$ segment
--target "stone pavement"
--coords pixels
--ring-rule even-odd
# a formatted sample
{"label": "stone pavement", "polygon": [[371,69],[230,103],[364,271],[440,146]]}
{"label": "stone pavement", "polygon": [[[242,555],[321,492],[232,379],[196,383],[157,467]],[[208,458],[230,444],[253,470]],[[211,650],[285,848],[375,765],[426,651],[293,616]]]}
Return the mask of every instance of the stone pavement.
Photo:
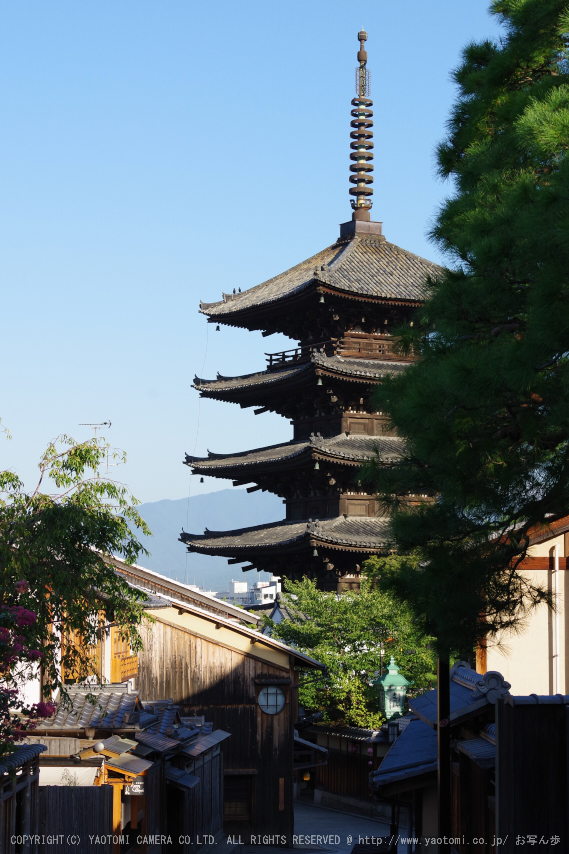
{"label": "stone pavement", "polygon": [[[389,825],[381,821],[336,810],[297,802],[295,806],[295,817],[294,848],[305,854],[349,854],[354,846],[359,842],[371,842],[372,838],[389,837]],[[260,839],[257,845],[242,844],[233,849],[231,854],[282,854],[287,849],[265,844]],[[398,843],[398,854],[406,854],[407,845]]]}

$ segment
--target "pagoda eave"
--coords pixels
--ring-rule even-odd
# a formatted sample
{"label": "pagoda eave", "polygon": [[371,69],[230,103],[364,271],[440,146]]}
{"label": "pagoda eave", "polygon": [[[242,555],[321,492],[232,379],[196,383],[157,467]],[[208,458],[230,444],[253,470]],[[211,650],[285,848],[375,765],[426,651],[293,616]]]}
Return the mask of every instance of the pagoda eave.
{"label": "pagoda eave", "polygon": [[231,455],[226,455],[210,453],[207,459],[186,454],[185,464],[191,467],[192,473],[231,479],[241,479],[245,483],[253,482],[257,477],[295,470],[300,470],[321,461],[332,466],[357,468],[378,454],[385,463],[400,458],[403,451],[403,442],[396,437],[364,436],[352,436],[345,433],[327,438],[316,436],[304,441],[296,441],[252,450]]}
{"label": "pagoda eave", "polygon": [[190,551],[229,557],[239,554],[252,561],[256,556],[274,553],[302,551],[320,546],[345,551],[371,554],[387,548],[387,520],[380,518],[340,517],[315,522],[305,521],[294,522],[283,520],[279,522],[252,528],[220,532],[207,531],[202,535],[195,535],[183,532],[180,538]]}
{"label": "pagoda eave", "polygon": [[195,377],[193,386],[203,397],[237,403],[243,407],[256,406],[263,406],[274,397],[281,399],[284,393],[305,389],[313,389],[319,378],[353,384],[371,386],[378,384],[383,376],[400,372],[406,368],[408,363],[389,358],[385,359],[367,359],[363,357],[343,357],[338,355],[328,356],[316,352],[309,360],[297,362],[291,365],[233,378],[219,377],[215,380],[207,380]]}
{"label": "pagoda eave", "polygon": [[[223,295],[223,300],[216,303],[200,303],[200,311],[212,322],[252,329],[262,329],[267,335],[280,330],[292,338],[298,337],[295,331],[307,318],[298,309],[312,304],[317,310],[325,307],[319,305],[327,295],[335,300],[390,306],[413,308],[425,299],[427,279],[440,277],[441,270],[439,266],[386,241],[381,234],[358,234],[356,229],[354,233],[285,272],[255,287],[243,292]],[[288,311],[293,313],[286,318]]]}
{"label": "pagoda eave", "polygon": [[340,297],[351,301],[355,300],[379,307],[380,306],[408,307],[412,309],[418,308],[421,304],[421,300],[408,299],[387,295],[368,295],[355,292],[348,292],[329,284],[322,284],[318,290],[322,295],[326,295]]}
{"label": "pagoda eave", "polygon": [[[298,325],[298,314],[307,310],[308,307],[318,308],[322,297],[326,297],[369,305],[391,307],[415,309],[421,304],[421,300],[405,298],[394,295],[378,295],[361,293],[346,290],[328,283],[315,281],[301,291],[261,305],[236,311],[230,314],[218,314],[200,310],[207,318],[208,323],[218,324],[255,331],[262,331],[265,337],[279,332],[293,338],[297,337],[294,330]],[[289,322],[285,322],[287,312],[292,315]]]}

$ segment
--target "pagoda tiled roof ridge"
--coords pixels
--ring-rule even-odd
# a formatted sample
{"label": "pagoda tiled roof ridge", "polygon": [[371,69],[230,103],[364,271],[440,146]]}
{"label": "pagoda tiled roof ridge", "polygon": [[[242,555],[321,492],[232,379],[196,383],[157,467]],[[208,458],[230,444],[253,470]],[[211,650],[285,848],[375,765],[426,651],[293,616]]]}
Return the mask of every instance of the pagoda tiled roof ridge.
{"label": "pagoda tiled roof ridge", "polygon": [[268,384],[272,382],[278,382],[285,378],[298,374],[310,367],[311,362],[306,362],[300,365],[288,366],[278,369],[259,371],[243,375],[239,375],[232,377],[225,377],[218,373],[217,379],[207,379],[194,376],[193,387],[200,391],[204,390],[203,386],[214,386],[223,387],[227,384],[230,387],[248,386],[259,381],[257,378],[261,378]]}
{"label": "pagoda tiled roof ridge", "polygon": [[274,369],[233,377],[224,377],[220,375],[212,380],[195,377],[193,387],[202,392],[213,390],[220,392],[250,387],[254,385],[269,385],[279,383],[299,376],[313,367],[337,374],[343,377],[352,378],[357,381],[374,380],[391,373],[398,373],[406,369],[409,363],[390,360],[347,358],[337,355],[328,356],[320,352],[316,352],[311,356],[311,360],[292,367],[288,366],[281,369]]}
{"label": "pagoda tiled roof ridge", "polygon": [[438,265],[393,244],[378,236],[362,236],[355,235],[346,241],[340,240],[315,255],[261,284],[236,294],[223,294],[222,300],[209,303],[200,302],[200,311],[212,319],[223,322],[223,318],[256,308],[269,305],[304,290],[312,284],[330,286],[334,291],[376,298],[417,303],[425,298],[425,284],[428,277],[438,275],[442,268]]}
{"label": "pagoda tiled roof ridge", "polygon": [[186,464],[201,470],[207,470],[250,466],[288,460],[300,456],[310,450],[318,455],[329,456],[339,460],[346,460],[357,466],[377,452],[385,460],[396,459],[402,454],[403,441],[397,436],[371,436],[356,434],[342,433],[328,438],[312,434],[309,439],[298,440],[230,454],[219,454],[208,452],[208,457],[199,457],[186,455]]}
{"label": "pagoda tiled roof ridge", "polygon": [[345,358],[340,355],[328,356],[317,351],[312,358],[313,363],[317,366],[329,371],[352,377],[365,377],[378,378],[390,373],[398,373],[406,369],[410,363],[405,361],[371,359],[351,358]]}
{"label": "pagoda tiled roof ridge", "polygon": [[302,545],[302,541],[307,540],[346,550],[367,551],[375,551],[388,547],[387,531],[389,519],[379,517],[352,517],[340,516],[332,519],[300,521],[282,521],[264,525],[219,532],[213,532],[206,529],[202,536],[184,532],[180,538],[192,551],[200,551],[205,553],[225,555],[243,552],[258,552],[278,548]]}

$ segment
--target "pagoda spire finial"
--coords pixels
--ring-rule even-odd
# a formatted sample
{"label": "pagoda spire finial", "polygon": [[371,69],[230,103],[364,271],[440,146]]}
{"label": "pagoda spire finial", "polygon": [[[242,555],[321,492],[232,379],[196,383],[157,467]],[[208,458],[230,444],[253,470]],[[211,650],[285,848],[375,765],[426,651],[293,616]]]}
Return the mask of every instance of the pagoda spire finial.
{"label": "pagoda spire finial", "polygon": [[373,113],[371,109],[373,102],[367,97],[370,93],[370,75],[367,69],[367,52],[364,47],[368,34],[362,29],[358,34],[360,46],[357,56],[359,65],[356,69],[356,97],[351,102],[353,108],[351,112],[351,147],[350,183],[354,185],[350,188],[351,202],[353,210],[352,219],[370,221],[371,198],[373,194],[372,184],[373,180],[372,172],[373,148]]}

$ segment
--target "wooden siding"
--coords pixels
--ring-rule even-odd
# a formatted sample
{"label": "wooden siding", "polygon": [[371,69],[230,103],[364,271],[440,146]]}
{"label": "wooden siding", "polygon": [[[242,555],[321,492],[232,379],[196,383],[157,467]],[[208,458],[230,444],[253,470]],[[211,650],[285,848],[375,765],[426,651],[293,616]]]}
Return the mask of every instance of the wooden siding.
{"label": "wooden siding", "polygon": [[[102,837],[112,833],[112,804],[113,792],[111,786],[41,786],[39,790],[39,819],[37,833],[46,840],[39,845],[37,854],[77,854],[87,849],[90,835]],[[96,850],[102,854],[112,854],[112,842],[102,842],[96,846]],[[80,841],[77,845],[71,840],[75,835]],[[52,842],[47,841],[51,837],[60,837]]]}
{"label": "wooden siding", "polygon": [[[260,677],[281,679],[292,676],[290,664],[287,669],[275,666],[243,651],[232,649],[160,620],[157,612],[157,622],[142,628],[144,651],[139,653],[138,672],[138,687],[141,696],[149,700],[169,698],[181,706],[182,714],[190,716],[202,715],[215,726],[232,734],[223,744],[225,774],[252,776],[251,824],[226,824],[225,831],[246,834],[268,834],[285,836],[290,845],[293,828],[293,740],[294,708],[297,698],[290,684],[281,686],[287,699],[284,709],[277,715],[267,715],[258,707],[257,696],[261,686],[254,681]],[[279,810],[279,778],[284,780],[284,808]]]}
{"label": "wooden siding", "polygon": [[370,755],[354,755],[344,752],[329,750],[326,765],[316,768],[311,772],[315,777],[315,785],[331,793],[367,801],[372,800],[369,784],[369,773],[371,769],[369,765]]}
{"label": "wooden siding", "polygon": [[[22,765],[14,776],[8,774],[0,774],[0,854],[12,854],[16,851],[16,847],[12,841],[12,835],[23,835],[36,834],[39,806],[38,802],[39,794],[39,763],[37,758]],[[29,843],[21,847],[22,854],[37,854],[37,844]]]}
{"label": "wooden siding", "polygon": [[516,836],[526,837],[531,834],[547,838],[557,835],[561,840],[560,847],[566,850],[569,837],[569,812],[567,808],[569,796],[569,708],[563,703],[516,703],[516,698],[506,698],[497,702],[496,833],[503,838],[508,834],[509,838],[500,850],[504,854],[519,851],[520,847],[515,845]]}

